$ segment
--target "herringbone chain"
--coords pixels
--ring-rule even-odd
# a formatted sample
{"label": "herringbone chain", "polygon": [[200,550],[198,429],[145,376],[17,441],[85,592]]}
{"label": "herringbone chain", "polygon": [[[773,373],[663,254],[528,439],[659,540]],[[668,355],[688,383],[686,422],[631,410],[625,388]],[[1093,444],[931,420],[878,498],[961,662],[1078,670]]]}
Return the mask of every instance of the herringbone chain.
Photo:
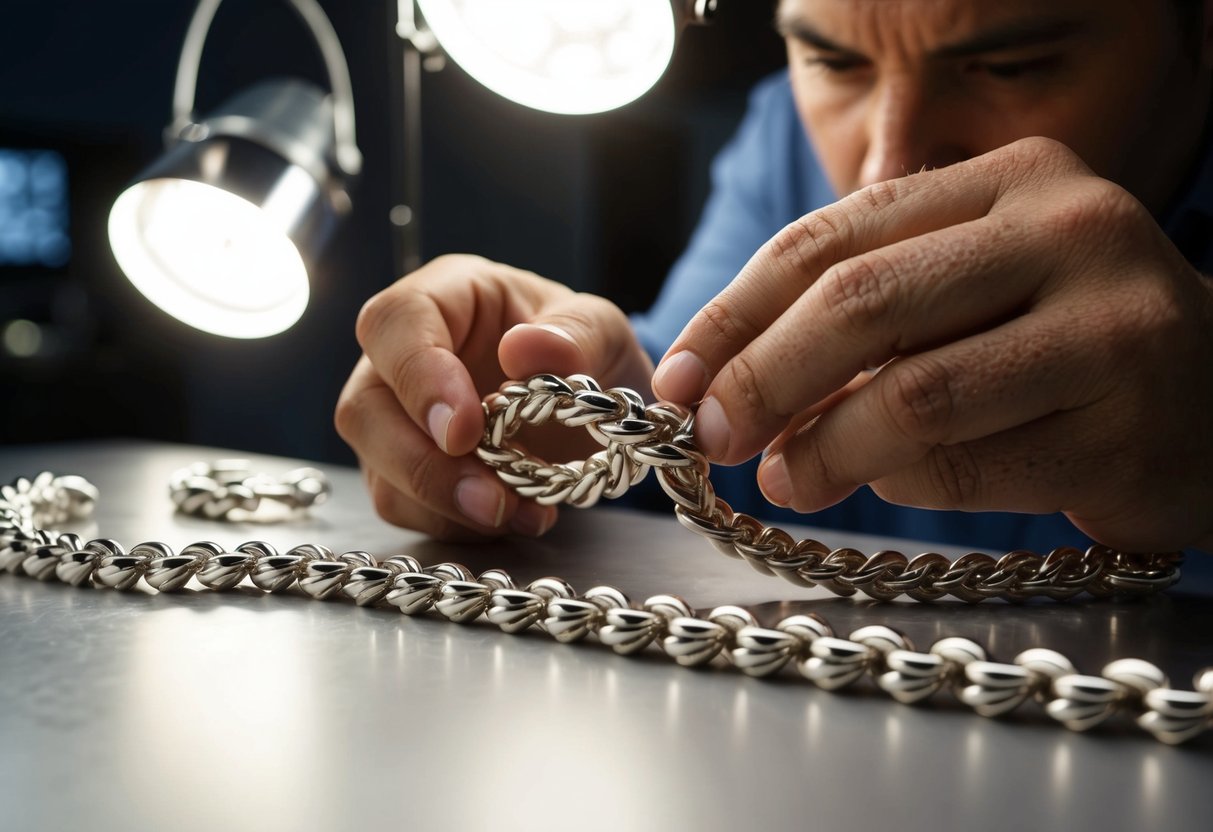
{"label": "herringbone chain", "polygon": [[[1002,716],[1030,700],[1040,702],[1049,716],[1072,730],[1088,730],[1120,712],[1162,741],[1178,745],[1213,727],[1213,667],[1197,672],[1192,691],[1172,688],[1165,674],[1149,662],[1132,658],[1112,661],[1096,675],[1081,675],[1063,654],[1044,648],[1025,649],[1010,662],[995,662],[982,647],[967,638],[945,637],[920,652],[903,633],[882,625],[868,625],[841,637],[818,614],[793,614],[765,628],[747,608],[729,605],[698,613],[676,595],[655,595],[638,604],[613,587],[597,585],[579,596],[565,580],[548,576],[519,588],[507,572],[495,568],[476,575],[458,563],[423,566],[411,556],[392,556],[380,562],[361,550],[337,555],[323,546],[304,544],[281,554],[267,542],[252,541],[229,550],[212,542],[193,543],[176,554],[163,542],[142,543],[128,551],[115,541],[52,531],[47,528],[89,516],[98,494],[86,480],[46,473],[0,488],[0,573],[128,591],[142,581],[160,592],[177,592],[192,582],[217,592],[249,583],[269,593],[295,589],[317,600],[343,594],[359,605],[391,605],[410,615],[432,610],[451,622],[466,623],[482,617],[509,634],[537,627],[562,643],[593,637],[619,654],[635,654],[655,644],[680,666],[701,666],[722,657],[749,676],[767,676],[791,664],[819,688],[833,691],[867,679],[898,701],[913,705],[945,689],[982,716]],[[1029,560],[1014,553],[996,561],[973,560],[953,576],[932,557],[922,571],[900,556],[858,560],[846,550],[831,553],[813,541],[794,542],[782,532],[768,530],[714,498],[703,461],[690,442],[690,416],[667,406],[643,407],[631,391],[601,391],[590,379],[538,376],[524,385],[510,384],[486,403],[489,426],[479,452],[517,490],[543,501],[588,505],[604,495],[617,496],[653,465],[684,523],[764,569],[803,582],[816,581],[846,595],[859,589],[882,598],[895,591],[932,599],[948,592],[971,601],[1001,593],[1013,598],[1037,594],[1068,597],[1083,589],[1097,592],[1154,591],[1175,579],[1174,567],[1161,576],[1140,576],[1136,559],[1098,568],[1081,564],[1108,557],[1102,550],[1081,555],[1077,566],[1066,556]],[[551,417],[567,425],[585,424],[606,447],[584,463],[554,466],[531,459],[507,442],[522,422],[541,423]],[[202,504],[200,480],[194,478],[190,498]],[[199,467],[173,481],[209,474]]]}
{"label": "herringbone chain", "polygon": [[[1178,581],[1181,553],[1121,553],[1104,546],[1057,548],[1045,556],[1017,550],[996,558],[977,552],[952,560],[931,551],[910,559],[895,550],[866,555],[850,548],[831,549],[815,539],[796,540],[784,531],[737,512],[716,495],[708,476],[709,466],[692,441],[693,413],[669,404],[645,405],[637,393],[623,388],[604,390],[589,376],[538,375],[525,382],[510,382],[484,401],[488,427],[476,452],[514,491],[544,504],[562,503],[587,508],[603,497],[618,498],[653,469],[663,490],[674,502],[677,519],[728,556],[744,559],[758,571],[804,586],[819,585],[843,597],[861,591],[881,601],[904,595],[920,601],[934,601],[948,594],[970,603],[992,598],[1023,600],[1037,595],[1066,600],[1085,591],[1094,596],[1151,594]],[[567,427],[584,427],[604,448],[585,461],[551,465],[533,458],[509,441],[524,424],[539,425],[552,420]]]}

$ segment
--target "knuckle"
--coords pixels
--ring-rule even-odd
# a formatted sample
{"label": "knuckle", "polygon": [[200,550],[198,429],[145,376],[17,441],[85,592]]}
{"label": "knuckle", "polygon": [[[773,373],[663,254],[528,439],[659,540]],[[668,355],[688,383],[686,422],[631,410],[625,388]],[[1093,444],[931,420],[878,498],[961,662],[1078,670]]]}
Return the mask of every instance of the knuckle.
{"label": "knuckle", "polygon": [[[1061,175],[1089,173],[1089,169],[1068,146],[1054,139],[1041,136],[1034,136],[1018,140],[991,153],[986,159],[994,171],[1012,182],[1052,185]],[[982,166],[987,162],[977,162]]]}
{"label": "knuckle", "polygon": [[413,398],[409,393],[415,386],[412,382],[413,377],[423,378],[426,370],[425,352],[421,350],[401,351],[393,355],[390,361],[386,380],[397,398],[403,402]]}
{"label": "knuckle", "polygon": [[375,294],[363,304],[357,316],[355,324],[355,336],[360,346],[365,349],[372,336],[383,328],[392,315],[394,304],[390,293],[392,289],[388,289]]}
{"label": "knuckle", "polygon": [[1060,141],[1044,136],[1032,136],[1020,139],[1006,146],[1005,150],[1009,163],[1020,169],[1049,168],[1069,164],[1077,158],[1071,149]]}
{"label": "knuckle", "polygon": [[561,309],[557,317],[561,324],[567,324],[566,328],[573,330],[575,334],[593,339],[602,336],[608,328],[617,326],[621,319],[626,320],[620,311],[617,319],[612,313],[614,305],[595,295],[582,292],[574,296],[574,305],[567,305]]}
{"label": "knuckle", "polygon": [[340,437],[346,442],[352,446],[359,440],[363,423],[366,404],[365,400],[360,391],[347,389],[339,397],[334,412],[334,427]]}
{"label": "knuckle", "polygon": [[1018,140],[1010,145],[1011,151],[1027,161],[1041,161],[1059,158],[1070,153],[1068,147],[1055,139],[1043,136],[1030,136]]}
{"label": "knuckle", "polygon": [[476,262],[475,258],[471,255],[456,253],[445,253],[434,258],[428,262],[427,267],[431,270],[442,270],[465,265]]}
{"label": "knuckle", "polygon": [[699,314],[700,320],[710,332],[716,342],[727,344],[737,342],[742,336],[744,327],[728,303],[720,297],[716,297],[707,303],[701,310]]}
{"label": "knuckle", "polygon": [[604,324],[615,330],[629,326],[628,317],[618,305],[603,297],[592,293],[580,292],[574,297],[585,311],[581,316],[585,320],[588,327],[595,328]]}
{"label": "knuckle", "polygon": [[[449,277],[451,273],[466,274],[475,274],[483,271],[492,266],[492,262],[481,256],[465,253],[447,253],[435,257],[411,274],[419,278],[426,277],[433,277],[440,278]],[[406,276],[403,280],[407,280],[410,276]]]}
{"label": "knuckle", "polygon": [[443,474],[441,462],[451,459],[432,446],[430,440],[422,439],[423,446],[415,449],[407,467],[407,484],[413,497],[423,504],[432,507],[434,503],[434,493],[441,484],[448,482],[448,477]]}
{"label": "knuckle", "polygon": [[383,478],[370,474],[369,490],[373,507],[377,515],[386,522],[398,527],[414,530],[440,540],[458,540],[466,534],[466,529],[448,518],[430,511],[392,486]]}
{"label": "knuckle", "polygon": [[831,253],[839,248],[842,240],[850,229],[850,221],[844,209],[835,204],[810,213],[791,222],[770,240],[767,245],[776,262],[784,266],[787,271],[814,273],[831,260]]}
{"label": "knuckle", "polygon": [[355,336],[362,349],[369,353],[378,336],[411,321],[421,320],[422,316],[432,314],[432,303],[420,289],[420,285],[414,277],[405,277],[368,299],[361,308],[355,321]]}
{"label": "knuckle", "polygon": [[1144,207],[1124,189],[1106,180],[1092,178],[1071,189],[1070,198],[1061,202],[1050,222],[1056,234],[1070,236],[1095,232],[1105,239],[1114,242],[1142,227]]}
{"label": "knuckle", "polygon": [[831,315],[854,330],[862,330],[883,319],[892,312],[896,272],[887,259],[873,252],[849,259],[830,267],[820,282],[825,306]]}
{"label": "knuckle", "polygon": [[1149,213],[1140,202],[1121,186],[1104,179],[1094,179],[1085,185],[1091,192],[1092,209],[1098,211],[1111,231],[1119,236],[1129,234],[1137,236],[1139,231],[1152,225]]}
{"label": "knuckle", "polygon": [[826,489],[835,484],[839,477],[835,475],[835,467],[831,461],[829,450],[822,441],[816,441],[810,429],[808,433],[797,437],[786,445],[782,451],[788,467],[792,496],[790,506],[797,511],[804,508],[800,496],[805,488],[815,491]]}
{"label": "knuckle", "polygon": [[881,386],[883,403],[891,425],[909,439],[921,442],[943,442],[955,412],[956,404],[952,375],[937,363],[919,357],[895,363],[884,372],[887,382]]}
{"label": "knuckle", "polygon": [[402,510],[400,502],[402,495],[383,478],[373,473],[368,473],[368,490],[376,514],[384,520],[395,525],[408,527],[408,520]]}
{"label": "knuckle", "polygon": [[780,417],[786,414],[781,413],[775,396],[769,386],[771,376],[763,371],[761,366],[744,350],[731,360],[727,368],[728,376],[746,411],[744,415],[748,420],[759,423],[766,423],[773,416]]}
{"label": "knuckle", "polygon": [[604,373],[607,381],[617,378],[621,367],[625,363],[628,352],[634,342],[631,336],[631,327],[626,314],[615,304],[599,296],[587,293],[578,293],[576,299],[581,311],[574,313],[580,325],[584,327],[584,336],[578,338],[578,344],[589,357],[593,364],[592,371]]}
{"label": "knuckle", "polygon": [[856,192],[853,196],[862,208],[873,213],[882,213],[897,203],[901,197],[902,189],[902,180],[894,179],[877,182],[869,185]]}
{"label": "knuckle", "polygon": [[984,484],[980,469],[970,449],[964,444],[938,446],[926,457],[928,485],[930,492],[929,499],[941,508],[971,509],[983,506]]}
{"label": "knuckle", "polygon": [[429,536],[441,541],[454,541],[468,539],[468,529],[452,520],[441,515],[433,514],[428,514],[423,520],[414,524],[416,530],[421,531]]}

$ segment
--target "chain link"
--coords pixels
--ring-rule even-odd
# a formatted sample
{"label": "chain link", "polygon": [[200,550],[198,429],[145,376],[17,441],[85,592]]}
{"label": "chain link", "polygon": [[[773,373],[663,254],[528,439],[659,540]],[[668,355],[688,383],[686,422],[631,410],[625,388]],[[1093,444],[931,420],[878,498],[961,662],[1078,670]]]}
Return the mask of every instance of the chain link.
{"label": "chain link", "polygon": [[[818,614],[796,614],[765,628],[747,608],[724,605],[702,613],[675,595],[655,595],[637,604],[613,586],[596,586],[579,595],[561,578],[543,577],[520,588],[504,570],[492,569],[477,575],[456,562],[424,567],[411,556],[392,556],[379,563],[365,551],[340,553],[310,543],[280,553],[267,542],[251,541],[229,550],[212,542],[196,542],[177,552],[160,542],[141,543],[128,551],[111,539],[84,540],[75,534],[50,531],[45,527],[88,517],[97,498],[97,490],[80,477],[58,477],[45,473],[0,489],[0,573],[127,591],[142,581],[162,593],[182,590],[193,580],[208,590],[224,591],[248,581],[265,592],[297,591],[315,600],[344,595],[360,606],[393,606],[409,616],[431,611],[451,622],[466,623],[482,617],[508,634],[537,628],[560,642],[578,642],[592,637],[621,655],[639,653],[654,645],[680,666],[695,667],[722,659],[749,676],[768,676],[790,666],[822,690],[833,691],[867,681],[899,702],[914,704],[945,690],[983,716],[1000,717],[1030,700],[1039,702],[1048,716],[1072,730],[1085,731],[1121,713],[1164,743],[1181,744],[1213,727],[1213,666],[1196,673],[1192,690],[1175,689],[1159,668],[1139,659],[1121,659],[1105,665],[1098,675],[1082,675],[1063,654],[1039,647],[1023,651],[1008,662],[994,661],[979,644],[965,638],[946,637],[919,651],[905,634],[883,625],[870,625],[841,636]],[[627,461],[593,475],[604,493],[634,474],[635,457],[624,454]]]}
{"label": "chain link", "polygon": [[332,490],[323,472],[311,467],[296,468],[277,478],[251,471],[246,460],[228,459],[208,463],[199,462],[174,472],[170,478],[170,497],[179,512],[208,519],[237,520],[251,516],[268,503],[290,512],[303,511],[326,500]]}
{"label": "chain link", "polygon": [[[709,465],[693,441],[694,413],[667,402],[646,407],[638,394],[625,388],[604,389],[585,374],[562,377],[542,373],[524,382],[510,382],[484,400],[486,429],[476,453],[514,490],[543,504],[565,503],[578,507],[589,507],[603,497],[616,499],[653,469],[664,492],[674,501],[677,519],[729,557],[743,559],[762,574],[776,575],[800,586],[821,586],[841,597],[861,592],[882,602],[902,596],[932,602],[948,595],[970,603],[995,598],[1019,602],[1039,595],[1063,601],[1085,592],[1097,597],[1152,594],[1178,581],[1182,553],[1122,553],[1097,544],[1085,550],[1062,546],[1045,555],[1016,550],[997,558],[983,553],[970,553],[953,561],[933,551],[909,558],[897,551],[883,551],[869,556],[850,548],[833,549],[814,539],[801,540],[737,511],[716,495],[709,478]],[[534,458],[510,441],[524,424],[537,425],[550,421],[569,427],[583,427],[605,448],[583,462],[550,464]]]}

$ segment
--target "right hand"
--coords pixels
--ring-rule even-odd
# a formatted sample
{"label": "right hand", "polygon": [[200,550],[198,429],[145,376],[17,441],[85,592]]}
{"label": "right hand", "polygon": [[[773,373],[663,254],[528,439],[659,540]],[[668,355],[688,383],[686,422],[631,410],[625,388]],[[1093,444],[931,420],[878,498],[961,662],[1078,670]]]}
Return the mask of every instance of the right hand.
{"label": "right hand", "polygon": [[[470,255],[448,255],[434,260],[371,298],[359,314],[355,333],[364,352],[341,393],[334,416],[337,432],[357,453],[377,512],[387,521],[443,539],[466,539],[509,532],[537,537],[555,524],[557,509],[520,498],[473,454],[486,425],[480,399],[508,379],[524,379],[536,373],[588,373],[606,385],[648,390],[653,368],[622,311],[610,302],[530,273]],[[527,447],[545,459],[561,462],[584,454],[584,434],[557,427]]]}

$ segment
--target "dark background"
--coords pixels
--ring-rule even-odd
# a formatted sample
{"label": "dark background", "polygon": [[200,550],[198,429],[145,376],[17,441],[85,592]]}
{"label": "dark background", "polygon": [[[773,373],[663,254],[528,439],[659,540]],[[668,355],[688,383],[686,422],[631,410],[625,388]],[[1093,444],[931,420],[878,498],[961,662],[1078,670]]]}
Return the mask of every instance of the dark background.
{"label": "dark background", "polygon": [[[0,345],[0,443],[122,435],[190,442],[331,461],[353,460],[331,426],[331,413],[341,386],[358,353],[352,325],[363,300],[394,280],[396,234],[387,217],[399,190],[392,163],[399,144],[400,45],[394,36],[395,0],[325,0],[350,62],[365,169],[353,195],[355,208],[315,269],[309,311],[292,330],[267,340],[235,341],[200,334],[155,311],[121,276],[109,250],[104,227],[111,203],[127,182],[161,150],[161,133],[169,118],[177,56],[194,3],[188,0],[4,0],[0,5],[0,148],[52,148],[66,159],[70,176],[72,261],[59,269],[0,266],[0,336],[14,319],[39,324],[42,344],[35,356],[17,356]],[[775,0],[722,0],[716,24],[685,31],[669,72],[644,99],[609,114],[575,117],[543,114],[509,103],[481,87],[453,64],[424,78],[424,257],[473,251],[612,298],[628,311],[646,307],[691,232],[706,194],[708,163],[739,120],[749,86],[784,63],[782,45],[769,26]],[[325,85],[322,63],[305,30],[283,2],[229,0],[220,9],[203,58],[198,97],[200,114],[256,79],[294,74]]]}

